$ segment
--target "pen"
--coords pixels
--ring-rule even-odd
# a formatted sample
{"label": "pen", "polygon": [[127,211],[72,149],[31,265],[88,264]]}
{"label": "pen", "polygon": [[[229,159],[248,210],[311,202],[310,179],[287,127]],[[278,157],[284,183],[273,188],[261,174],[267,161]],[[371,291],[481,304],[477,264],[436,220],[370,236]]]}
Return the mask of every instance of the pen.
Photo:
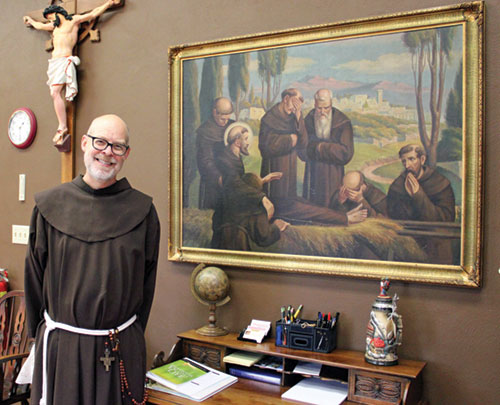
{"label": "pen", "polygon": [[323,341],[324,336],[323,333],[318,344],[317,349],[320,349],[322,341]]}
{"label": "pen", "polygon": [[284,322],[285,320],[285,308],[283,305],[280,309],[281,313],[281,321]]}
{"label": "pen", "polygon": [[317,327],[320,327],[321,326],[322,316],[321,312],[318,312]]}
{"label": "pen", "polygon": [[304,305],[300,304],[297,310],[294,315],[294,318],[297,319],[303,307],[303,306]]}
{"label": "pen", "polygon": [[335,325],[337,321],[339,316],[339,312],[338,311],[332,320],[331,328],[332,330]]}

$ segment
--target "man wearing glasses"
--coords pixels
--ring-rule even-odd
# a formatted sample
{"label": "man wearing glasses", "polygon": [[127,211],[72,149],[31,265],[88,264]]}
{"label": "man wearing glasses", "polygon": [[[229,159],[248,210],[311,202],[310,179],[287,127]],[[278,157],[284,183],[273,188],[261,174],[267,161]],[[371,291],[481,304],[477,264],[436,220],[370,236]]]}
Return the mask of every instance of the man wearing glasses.
{"label": "man wearing glasses", "polygon": [[144,332],[152,303],[155,283],[160,230],[157,213],[150,197],[132,188],[125,177],[117,181],[117,176],[130,152],[128,130],[124,120],[114,115],[105,115],[94,120],[81,142],[86,173],[70,182],[37,194],[30,227],[30,234],[25,271],[25,285],[28,325],[30,335],[37,338],[31,404],[144,404],[145,349]]}

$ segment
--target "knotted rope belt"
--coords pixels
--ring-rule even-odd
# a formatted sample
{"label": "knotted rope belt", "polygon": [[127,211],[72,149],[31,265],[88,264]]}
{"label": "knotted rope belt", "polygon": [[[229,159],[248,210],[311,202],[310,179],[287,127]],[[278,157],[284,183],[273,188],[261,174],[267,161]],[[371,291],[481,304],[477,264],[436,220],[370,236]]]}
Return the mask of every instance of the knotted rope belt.
{"label": "knotted rope belt", "polygon": [[42,379],[42,396],[39,403],[41,405],[47,405],[47,359],[48,337],[53,330],[60,329],[77,334],[95,336],[107,336],[116,331],[120,332],[126,329],[136,321],[138,315],[133,315],[129,320],[116,328],[112,329],[105,329],[100,330],[96,329],[86,329],[59,322],[53,321],[45,310],[44,315],[46,323],[46,327],[43,338],[43,361],[42,365],[43,369]]}

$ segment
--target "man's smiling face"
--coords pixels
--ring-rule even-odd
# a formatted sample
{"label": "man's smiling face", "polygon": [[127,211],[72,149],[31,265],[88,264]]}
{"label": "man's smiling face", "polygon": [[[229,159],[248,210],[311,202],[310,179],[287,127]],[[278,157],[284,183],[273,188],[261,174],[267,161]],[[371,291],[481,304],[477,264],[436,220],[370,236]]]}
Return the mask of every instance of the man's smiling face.
{"label": "man's smiling face", "polygon": [[[82,149],[84,153],[84,163],[87,171],[86,175],[102,187],[106,187],[114,183],[117,175],[121,169],[128,155],[130,150],[122,156],[118,156],[112,153],[111,146],[106,147],[104,150],[96,150],[93,146],[91,137],[84,135],[82,139]],[[91,130],[89,135],[103,139],[112,144],[128,144],[126,132],[121,130],[118,125],[113,125],[105,120],[100,120]]]}

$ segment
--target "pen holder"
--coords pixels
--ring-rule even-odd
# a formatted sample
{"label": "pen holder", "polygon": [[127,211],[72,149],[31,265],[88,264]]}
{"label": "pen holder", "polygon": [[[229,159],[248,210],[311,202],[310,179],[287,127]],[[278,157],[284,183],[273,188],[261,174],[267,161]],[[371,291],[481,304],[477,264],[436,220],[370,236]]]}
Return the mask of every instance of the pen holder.
{"label": "pen holder", "polygon": [[276,321],[276,346],[305,350],[324,353],[328,353],[336,348],[337,338],[337,323],[334,324],[332,328],[322,327],[315,326],[317,321],[307,320],[299,320],[293,323],[288,323],[280,321]]}

